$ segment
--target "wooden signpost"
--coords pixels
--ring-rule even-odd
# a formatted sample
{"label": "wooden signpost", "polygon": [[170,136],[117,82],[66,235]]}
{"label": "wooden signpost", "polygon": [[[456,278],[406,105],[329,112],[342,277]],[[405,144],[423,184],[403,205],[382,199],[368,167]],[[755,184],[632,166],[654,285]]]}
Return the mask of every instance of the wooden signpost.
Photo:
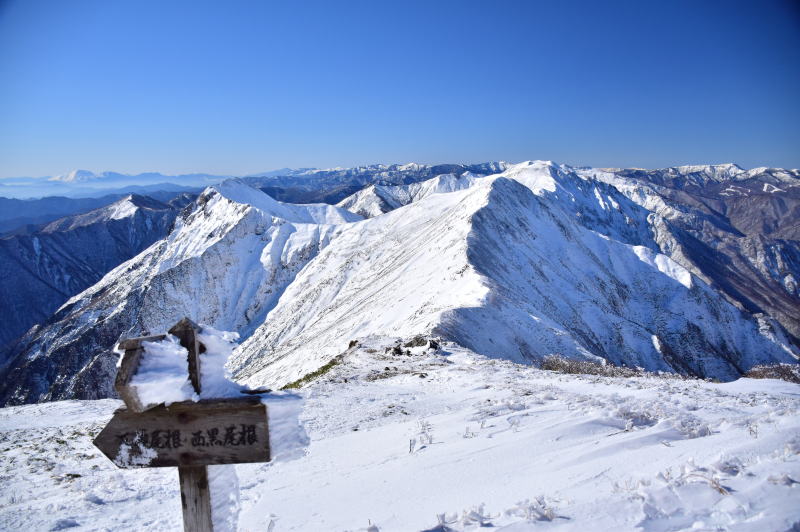
{"label": "wooden signpost", "polygon": [[[155,467],[178,467],[183,512],[184,530],[188,532],[213,532],[207,465],[265,462],[270,460],[269,437],[266,406],[262,404],[259,397],[251,395],[235,398],[202,400],[197,402],[187,401],[163,406],[143,403],[132,382],[144,355],[143,342],[163,340],[165,335],[122,340],[119,345],[125,352],[116,378],[115,387],[127,408],[118,409],[110,421],[94,440],[94,445],[120,468]],[[200,367],[205,346],[197,340],[198,327],[185,317],[169,330],[188,351],[187,369],[190,381],[198,395],[201,390]]]}

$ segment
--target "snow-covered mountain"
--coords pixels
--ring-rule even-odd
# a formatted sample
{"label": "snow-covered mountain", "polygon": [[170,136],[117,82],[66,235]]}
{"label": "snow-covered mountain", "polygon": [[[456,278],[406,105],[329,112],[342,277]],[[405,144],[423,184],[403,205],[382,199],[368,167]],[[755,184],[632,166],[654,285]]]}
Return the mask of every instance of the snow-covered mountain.
{"label": "snow-covered mountain", "polygon": [[507,168],[508,164],[504,162],[490,162],[470,165],[454,164],[431,165],[414,163],[386,165],[380,164],[348,168],[314,169],[287,170],[258,174],[244,178],[247,183],[258,188],[268,184],[286,187],[293,186],[313,186],[319,189],[329,189],[341,185],[357,185],[364,186],[374,184],[392,185],[411,184],[445,174],[459,175],[465,172],[469,172],[479,175],[489,175],[501,172]]}
{"label": "snow-covered mountain", "polygon": [[351,339],[382,332],[404,337],[432,331],[478,352],[529,363],[555,351],[571,357],[599,357],[613,363],[730,379],[755,362],[752,356],[791,360],[786,339],[768,318],[757,324],[680,265],[661,253],[651,230],[650,213],[605,184],[587,180],[547,162],[514,166],[499,176],[476,180],[472,187],[448,194],[434,194],[361,224],[341,228],[336,241],[298,275],[267,320],[239,349],[232,362],[242,378],[277,386],[287,374],[295,378],[325,363]]}
{"label": "snow-covered mountain", "polygon": [[405,185],[383,185],[377,184],[371,185],[346,198],[336,205],[356,213],[366,218],[371,218],[424,198],[432,194],[460,190],[470,187],[479,176],[467,171],[459,175],[450,173],[441,175],[422,182]]}
{"label": "snow-covered mountain", "polygon": [[25,232],[28,228],[32,229],[39,224],[44,224],[65,216],[83,213],[112,203],[126,196],[126,194],[111,194],[93,198],[81,198],[81,199],[53,196],[35,200],[28,200],[12,199],[0,197],[0,233],[13,232]]}
{"label": "snow-covered mountain", "polygon": [[[800,346],[800,292],[798,288],[800,263],[800,171],[764,168],[744,170],[733,164],[676,167],[660,170],[600,169],[573,169],[561,165],[561,171],[611,184],[631,200],[654,214],[654,228],[662,228],[661,218],[670,222],[670,228],[656,231],[654,237],[660,249],[725,295],[734,304],[753,313],[766,313],[778,320],[790,333],[795,344]],[[421,198],[432,192],[442,192],[470,186],[469,174],[459,177],[447,175],[412,186],[374,186],[366,188],[342,201],[339,205],[367,217],[379,215]]]}
{"label": "snow-covered mountain", "polygon": [[[29,399],[60,396],[83,395],[83,389],[95,398],[112,394],[107,377],[114,369],[114,361],[107,351],[119,337],[132,331],[155,330],[172,321],[176,309],[205,323],[224,324],[224,329],[242,331],[260,324],[294,274],[326,244],[336,223],[359,221],[359,216],[331,205],[302,206],[283,204],[236,179],[210,188],[198,198],[194,210],[176,219],[174,229],[167,238],[156,243],[135,258],[119,266],[86,292],[68,301],[42,328],[32,331],[16,345],[7,374],[17,374],[27,382],[18,386],[6,380],[5,389],[11,394],[24,393]],[[71,332],[63,328],[69,322],[77,326]]]}
{"label": "snow-covered mountain", "polygon": [[109,172],[104,172],[104,174],[96,174],[88,170],[76,169],[67,173],[48,178],[49,181],[57,181],[67,183],[77,183],[91,181],[97,179],[101,179],[104,177],[108,177],[113,174]]}
{"label": "snow-covered mountain", "polygon": [[96,283],[105,273],[166,235],[180,209],[189,198],[176,198],[169,205],[145,196],[130,195],[111,204],[80,215],[69,216],[52,222],[35,233],[15,235],[0,239],[0,288],[4,296],[0,302],[0,312],[4,317],[0,327],[0,346],[5,345],[24,333],[32,326],[45,320],[71,296]]}
{"label": "snow-covered mountain", "polygon": [[[529,363],[554,354],[732,380],[756,363],[796,362],[797,351],[781,325],[764,314],[756,316],[735,306],[685,249],[690,244],[709,247],[679,224],[689,215],[655,185],[621,171],[577,169],[541,161],[498,166],[503,172],[487,177],[447,171],[424,183],[371,187],[344,202],[370,219],[330,205],[288,205],[274,200],[238,179],[206,189],[192,209],[178,219],[170,235],[107,274],[100,282],[71,299],[43,326],[20,341],[0,386],[0,399],[12,403],[69,397],[93,398],[109,396],[116,357],[110,349],[119,337],[162,331],[184,314],[221,329],[238,331],[245,339],[230,363],[238,376],[254,384],[283,385],[321,366],[346,349],[351,340],[374,334],[405,337],[431,333],[488,356]],[[703,175],[722,175],[711,167]]]}

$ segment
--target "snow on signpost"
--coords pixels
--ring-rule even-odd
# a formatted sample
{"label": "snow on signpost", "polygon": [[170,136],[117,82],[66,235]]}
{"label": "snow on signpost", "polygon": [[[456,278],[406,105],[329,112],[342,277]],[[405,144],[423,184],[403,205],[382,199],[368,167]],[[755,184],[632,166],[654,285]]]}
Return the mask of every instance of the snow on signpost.
{"label": "snow on signpost", "polygon": [[[270,437],[267,421],[267,407],[258,396],[243,389],[235,389],[234,397],[211,398],[201,392],[207,371],[200,369],[206,347],[198,338],[199,327],[185,317],[168,331],[178,342],[170,343],[170,337],[163,335],[124,340],[118,345],[124,350],[115,385],[127,408],[118,409],[93,443],[120,468],[153,467],[178,467],[185,532],[214,531],[207,465],[247,463],[270,461]],[[156,373],[162,375],[161,393],[153,393],[151,380],[147,377],[148,369],[142,367],[146,344],[153,347],[153,342],[160,342],[158,350],[151,347]],[[158,359],[159,350],[173,348],[188,352],[187,368],[173,368]],[[179,377],[167,392],[179,401],[169,403],[163,400],[164,375],[169,376],[171,372]],[[189,391],[181,391],[180,381],[186,382],[187,373],[189,385],[184,385]],[[214,378],[209,378],[213,392]],[[208,369],[222,371],[222,367]]]}

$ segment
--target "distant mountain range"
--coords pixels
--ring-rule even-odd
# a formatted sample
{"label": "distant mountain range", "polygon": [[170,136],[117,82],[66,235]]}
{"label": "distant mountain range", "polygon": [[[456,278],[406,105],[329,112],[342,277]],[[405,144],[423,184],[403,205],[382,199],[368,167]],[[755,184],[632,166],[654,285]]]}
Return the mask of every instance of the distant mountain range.
{"label": "distant mountain range", "polygon": [[243,176],[206,174],[200,173],[176,175],[167,175],[155,172],[128,174],[107,171],[98,174],[87,170],[75,170],[59,176],[34,178],[26,177],[0,179],[0,198],[32,199],[53,196],[62,196],[72,198],[85,198],[111,194],[125,194],[129,193],[148,194],[155,191],[175,191],[198,192],[207,186],[218,183],[230,178],[241,177],[257,188],[271,188],[275,193],[292,202],[319,200],[318,196],[329,197],[332,204],[368,184],[376,183],[393,184],[402,184],[423,178],[470,168],[477,173],[497,173],[504,163],[488,163],[476,165],[421,165],[412,163],[404,165],[374,165],[342,169],[287,168]]}
{"label": "distant mountain range", "polygon": [[130,193],[145,194],[157,191],[190,192],[198,192],[207,186],[221,181],[232,176],[218,176],[207,174],[191,174],[172,176],[153,172],[131,175],[112,172],[105,172],[98,174],[85,170],[75,170],[63,175],[48,177],[32,178],[28,177],[0,179],[0,198],[29,199],[45,198],[51,196],[60,196],[72,198],[86,198],[114,194],[126,194]]}
{"label": "distant mountain range", "polygon": [[[438,336],[489,356],[533,364],[550,354],[726,380],[734,379],[757,363],[797,362],[800,333],[800,244],[797,233],[800,216],[800,171],[767,168],[744,170],[734,165],[709,165],[650,170],[575,168],[542,160],[518,164],[494,163],[471,166],[399,165],[330,170],[308,170],[230,180],[208,188],[176,218],[171,232],[73,297],[41,325],[30,330],[6,350],[7,364],[0,379],[0,403],[17,403],[72,397],[109,397],[116,358],[111,349],[118,338],[162,331],[183,315],[221,329],[238,331],[244,340],[230,362],[236,376],[252,384],[280,386],[322,366],[348,347],[350,340],[371,335],[410,337],[421,334]],[[297,205],[277,201],[260,190],[266,188],[328,196],[329,204]],[[347,186],[359,189],[348,197],[339,198]]]}

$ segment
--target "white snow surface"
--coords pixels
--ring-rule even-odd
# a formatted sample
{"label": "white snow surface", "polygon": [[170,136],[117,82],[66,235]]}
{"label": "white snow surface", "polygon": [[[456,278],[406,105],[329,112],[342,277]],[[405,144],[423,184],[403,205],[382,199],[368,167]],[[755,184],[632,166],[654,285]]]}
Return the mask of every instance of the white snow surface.
{"label": "white snow surface", "polygon": [[236,532],[238,528],[238,522],[241,505],[239,495],[240,487],[235,465],[212,465],[207,468],[214,532]]}
{"label": "white snow surface", "polygon": [[278,201],[238,179],[230,179],[210,188],[233,202],[250,205],[266,213],[289,222],[303,223],[332,224],[360,221],[362,217],[345,209],[326,204],[310,204],[300,205],[284,203]]}
{"label": "white snow surface", "polygon": [[[243,531],[369,531],[480,530],[482,526],[505,531],[563,530],[586,531],[736,530],[741,531],[789,530],[800,524],[800,386],[780,381],[744,379],[723,384],[663,377],[617,378],[558,374],[483,356],[449,343],[440,350],[402,347],[400,356],[386,349],[395,345],[394,339],[372,337],[349,350],[334,368],[298,393],[306,400],[302,416],[311,438],[307,453],[296,460],[234,466],[239,482],[212,467],[212,483],[219,481],[233,499],[214,516]],[[182,531],[177,472],[172,468],[118,470],[90,444],[120,402],[111,400],[48,403],[0,409],[0,476],[0,530],[50,531],[69,527],[79,531]]]}
{"label": "white snow surface", "polygon": [[170,334],[161,342],[142,342],[143,352],[137,372],[132,378],[130,382],[131,387],[135,388],[137,394],[143,405],[157,405],[161,403],[168,405],[174,402],[190,400],[199,400],[189,380],[187,361],[187,350],[180,345],[178,339]]}
{"label": "white snow surface", "polygon": [[67,183],[78,183],[98,178],[99,176],[89,170],[75,169],[65,174],[54,176],[47,179],[50,181],[59,181]]}
{"label": "white snow surface", "polygon": [[178,338],[168,333],[163,340],[141,343],[144,349],[137,372],[130,381],[130,385],[136,388],[139,399],[146,405],[169,404],[174,402],[205,399],[239,397],[245,388],[230,379],[230,372],[225,366],[236,344],[238,333],[217,330],[207,325],[200,325],[198,340],[206,347],[206,351],[200,355],[200,395],[195,392],[189,379],[188,368],[188,352],[179,342]]}
{"label": "white snow surface", "polygon": [[304,425],[301,420],[303,408],[303,397],[294,393],[284,392],[273,392],[273,393],[261,395],[261,401],[267,407],[268,425],[270,437],[270,452],[272,461],[288,461],[298,459],[304,455],[309,444],[309,438]]}
{"label": "white snow surface", "polygon": [[433,194],[452,192],[470,187],[480,178],[467,172],[459,176],[452,174],[444,174],[426,181],[404,185],[389,186],[383,185],[371,185],[341,201],[337,206],[348,210],[367,218],[371,218],[408,204],[418,201]]}
{"label": "white snow surface", "polygon": [[237,345],[238,333],[227,331],[220,331],[208,325],[199,325],[198,341],[206,347],[206,351],[200,355],[201,392],[200,398],[226,398],[239,396],[244,387],[233,381],[230,372],[226,367],[227,362],[231,354]]}
{"label": "white snow surface", "polygon": [[109,209],[109,219],[121,219],[132,216],[139,207],[131,201],[131,197],[129,195],[128,197],[111,205]]}
{"label": "white snow surface", "polygon": [[692,289],[692,277],[690,272],[665,255],[655,252],[643,246],[635,246],[633,249],[635,254],[645,263],[655,268],[666,275],[680,283],[688,289]]}

